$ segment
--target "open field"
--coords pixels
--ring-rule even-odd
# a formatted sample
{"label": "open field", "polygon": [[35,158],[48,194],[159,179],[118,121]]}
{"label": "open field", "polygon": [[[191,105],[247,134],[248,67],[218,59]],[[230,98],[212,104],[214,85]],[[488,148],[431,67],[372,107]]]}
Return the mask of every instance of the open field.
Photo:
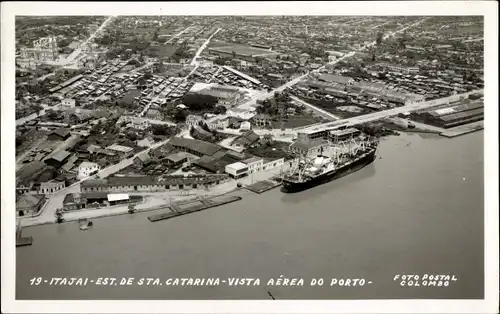
{"label": "open field", "polygon": [[214,47],[209,47],[212,49],[216,49],[219,51],[227,53],[232,53],[233,51],[237,54],[248,56],[262,54],[270,53],[274,53],[273,51],[260,48],[253,47],[239,44],[227,44],[229,45]]}

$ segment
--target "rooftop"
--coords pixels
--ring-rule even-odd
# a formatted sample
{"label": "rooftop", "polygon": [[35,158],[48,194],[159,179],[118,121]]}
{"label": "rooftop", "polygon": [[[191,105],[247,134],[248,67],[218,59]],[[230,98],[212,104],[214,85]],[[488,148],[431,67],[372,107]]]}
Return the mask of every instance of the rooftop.
{"label": "rooftop", "polygon": [[248,167],[245,163],[239,162],[235,162],[237,163],[233,163],[226,166],[227,167],[229,167],[235,169],[236,171],[241,170],[248,168]]}
{"label": "rooftop", "polygon": [[173,137],[169,140],[168,144],[179,147],[182,147],[202,154],[211,156],[223,148],[215,144],[199,140],[194,139],[190,139],[178,137]]}
{"label": "rooftop", "polygon": [[58,161],[58,162],[62,162],[66,160],[71,154],[68,152],[64,150],[60,150],[56,152],[49,156],[46,160],[52,159]]}
{"label": "rooftop", "polygon": [[133,151],[133,148],[116,144],[114,144],[112,145],[107,147],[106,149],[116,151],[123,153],[127,153]]}

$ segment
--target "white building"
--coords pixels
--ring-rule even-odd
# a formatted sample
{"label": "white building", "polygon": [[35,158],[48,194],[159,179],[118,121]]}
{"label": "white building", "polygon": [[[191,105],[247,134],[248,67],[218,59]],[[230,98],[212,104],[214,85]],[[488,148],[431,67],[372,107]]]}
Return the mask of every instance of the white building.
{"label": "white building", "polygon": [[248,175],[248,170],[249,170],[247,165],[241,162],[236,162],[225,167],[225,172],[229,174],[232,178],[240,178],[245,176]]}
{"label": "white building", "polygon": [[99,171],[100,170],[100,166],[96,163],[90,162],[83,162],[79,165],[78,172],[78,179],[82,180]]}
{"label": "white building", "polygon": [[262,158],[257,157],[253,157],[242,161],[244,162],[243,163],[247,165],[248,169],[248,173],[253,173],[259,171],[263,169],[264,162]]}
{"label": "white building", "polygon": [[64,107],[71,108],[75,108],[76,104],[76,103],[75,99],[70,98],[66,98],[62,100],[61,105]]}
{"label": "white building", "polygon": [[186,118],[186,124],[193,126],[196,126],[200,124],[203,120],[204,119],[200,116],[196,115],[188,115]]}
{"label": "white building", "polygon": [[243,121],[241,124],[240,129],[243,130],[250,130],[251,128],[251,123],[248,121]]}

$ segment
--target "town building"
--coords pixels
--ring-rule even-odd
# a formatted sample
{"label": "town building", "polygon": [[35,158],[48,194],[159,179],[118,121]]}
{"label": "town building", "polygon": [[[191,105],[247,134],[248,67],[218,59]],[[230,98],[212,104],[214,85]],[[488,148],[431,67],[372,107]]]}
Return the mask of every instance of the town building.
{"label": "town building", "polygon": [[44,204],[46,199],[44,195],[39,195],[28,194],[17,197],[16,202],[16,216],[19,217],[33,216],[37,215]]}
{"label": "town building", "polygon": [[267,114],[258,114],[251,118],[252,123],[255,125],[255,126],[263,128],[270,126],[271,126],[272,120],[271,116]]}
{"label": "town building", "polygon": [[60,128],[58,129],[57,129],[48,134],[48,140],[52,141],[56,140],[63,141],[69,138],[70,136],[70,130],[65,128]]}
{"label": "town building", "polygon": [[100,170],[100,166],[97,163],[93,162],[83,161],[78,167],[78,173],[77,178],[80,180],[84,179],[96,173]]}
{"label": "town building", "polygon": [[70,153],[64,150],[60,150],[52,154],[43,161],[47,164],[57,169],[58,169],[64,165],[67,161],[71,155]]}
{"label": "town building", "polygon": [[181,165],[186,162],[188,161],[188,153],[184,152],[179,152],[168,155],[164,160],[168,163],[167,164],[170,166],[175,167]]}
{"label": "town building", "polygon": [[250,174],[261,170],[263,169],[264,161],[262,158],[257,157],[253,157],[242,161],[242,163],[246,164],[248,168],[248,171]]}
{"label": "town building", "polygon": [[59,180],[55,179],[47,182],[44,182],[40,183],[40,187],[39,192],[41,194],[50,194],[55,193],[65,188],[67,186],[66,185],[64,180]]}
{"label": "town building", "polygon": [[210,156],[214,155],[214,154],[222,149],[222,147],[218,145],[200,140],[192,139],[177,137],[173,137],[169,140],[168,144],[175,148],[179,150],[188,152],[196,156],[200,157],[205,155]]}
{"label": "town building", "polygon": [[107,147],[106,146],[106,150],[110,151],[116,154],[120,159],[121,160],[131,157],[133,154],[133,148],[116,144],[114,144]]}
{"label": "town building", "polygon": [[76,104],[76,103],[75,99],[70,98],[66,98],[61,101],[61,106],[65,107],[66,108],[75,108]]}
{"label": "town building", "polygon": [[197,176],[190,176],[186,177],[182,176],[166,176],[160,177],[146,176],[124,177],[119,177],[115,176],[104,179],[94,179],[83,181],[80,186],[80,193],[97,192],[105,192],[109,193],[124,192],[158,192],[171,190],[190,189],[197,189],[204,188],[219,184],[226,181],[229,177],[226,175],[199,175]]}
{"label": "town building", "polygon": [[235,179],[237,179],[248,175],[249,168],[247,167],[249,166],[242,162],[236,162],[225,167],[225,172],[231,177]]}
{"label": "town building", "polygon": [[323,81],[329,83],[331,83],[343,85],[353,85],[355,81],[353,78],[330,74],[323,74],[318,77],[318,80]]}
{"label": "town building", "polygon": [[143,153],[133,159],[133,164],[138,168],[142,168],[148,166],[150,163],[151,165],[152,160],[149,154]]}

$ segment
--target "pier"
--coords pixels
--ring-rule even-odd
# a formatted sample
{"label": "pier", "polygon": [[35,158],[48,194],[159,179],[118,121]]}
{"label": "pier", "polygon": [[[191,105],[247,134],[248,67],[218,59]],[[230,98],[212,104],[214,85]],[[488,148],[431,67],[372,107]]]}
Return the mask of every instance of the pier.
{"label": "pier", "polygon": [[244,188],[255,193],[260,194],[275,188],[281,185],[283,183],[269,180],[261,180],[263,181],[258,181],[252,184],[245,186]]}
{"label": "pier", "polygon": [[27,237],[22,237],[22,228],[20,225],[20,223],[18,223],[18,225],[16,227],[16,247],[32,245],[33,241],[33,239],[31,236]]}
{"label": "pier", "polygon": [[216,196],[218,197],[208,198],[200,197],[195,200],[191,200],[191,201],[173,204],[170,207],[171,212],[154,215],[148,217],[149,221],[154,222],[158,221],[172,218],[196,212],[230,203],[241,200],[242,198],[238,196]]}

